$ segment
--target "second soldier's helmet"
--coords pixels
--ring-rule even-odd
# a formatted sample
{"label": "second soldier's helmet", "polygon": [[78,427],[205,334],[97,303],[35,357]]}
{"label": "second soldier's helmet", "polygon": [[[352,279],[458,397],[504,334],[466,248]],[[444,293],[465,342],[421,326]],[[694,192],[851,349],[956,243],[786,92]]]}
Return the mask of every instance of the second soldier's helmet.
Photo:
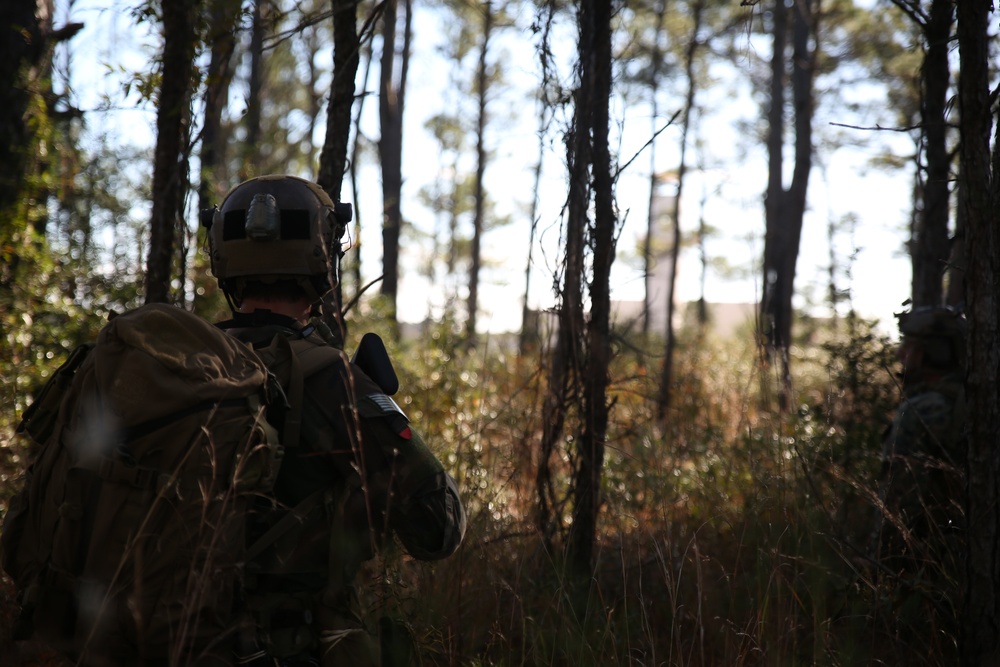
{"label": "second soldier's helmet", "polygon": [[270,282],[294,279],[312,301],[317,301],[337,284],[341,239],[352,214],[350,205],[337,203],[317,184],[297,177],[285,175],[269,175],[251,179],[236,186],[225,196],[220,207],[202,213],[202,223],[207,226],[212,272],[229,299],[239,305],[247,281]]}
{"label": "second soldier's helmet", "polygon": [[922,306],[909,311],[897,314],[900,332],[904,340],[918,340],[923,348],[923,363],[942,369],[959,368],[964,366],[966,359],[968,323],[962,311],[944,306]]}

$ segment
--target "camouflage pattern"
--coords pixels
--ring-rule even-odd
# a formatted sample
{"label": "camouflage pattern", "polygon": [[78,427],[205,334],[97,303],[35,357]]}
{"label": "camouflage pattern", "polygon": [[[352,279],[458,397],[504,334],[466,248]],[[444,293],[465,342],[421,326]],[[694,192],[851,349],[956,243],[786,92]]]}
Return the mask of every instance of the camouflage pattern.
{"label": "camouflage pattern", "polygon": [[[309,507],[293,530],[286,532],[247,568],[251,576],[246,597],[260,628],[262,643],[273,657],[292,660],[307,656],[321,659],[323,665],[381,665],[379,638],[359,618],[352,583],[362,563],[371,558],[392,533],[411,556],[425,561],[449,557],[461,543],[465,529],[465,516],[455,483],[397,405],[368,376],[344,358],[306,378],[300,445],[287,451],[274,487],[275,505],[261,506],[254,529],[259,536],[297,507]],[[261,317],[236,314],[230,333],[257,347],[266,346],[276,336],[317,336],[287,317],[269,315],[265,326],[241,326],[251,321],[259,325]]]}
{"label": "camouflage pattern", "polygon": [[922,576],[951,578],[955,571],[955,545],[962,539],[966,409],[964,387],[964,338],[968,328],[963,316],[952,308],[926,307],[899,316],[902,337],[899,353],[903,366],[904,397],[883,442],[880,488],[881,502],[874,540],[878,557],[894,571],[918,572]]}

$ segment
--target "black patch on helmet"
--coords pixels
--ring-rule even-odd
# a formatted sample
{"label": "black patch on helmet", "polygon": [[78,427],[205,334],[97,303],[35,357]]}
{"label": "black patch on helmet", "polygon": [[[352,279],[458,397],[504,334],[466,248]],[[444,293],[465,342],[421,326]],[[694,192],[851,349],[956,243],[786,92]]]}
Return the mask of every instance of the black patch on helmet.
{"label": "black patch on helmet", "polygon": [[310,211],[301,209],[282,209],[280,222],[281,226],[280,233],[281,240],[310,240]]}
{"label": "black patch on helmet", "polygon": [[233,209],[225,212],[223,220],[223,241],[241,240],[246,238],[246,209]]}

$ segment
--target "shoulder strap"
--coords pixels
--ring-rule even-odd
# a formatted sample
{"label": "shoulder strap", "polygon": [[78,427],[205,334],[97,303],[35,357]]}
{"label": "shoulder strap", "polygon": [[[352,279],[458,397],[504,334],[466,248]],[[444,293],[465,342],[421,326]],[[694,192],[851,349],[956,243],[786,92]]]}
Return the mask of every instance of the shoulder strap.
{"label": "shoulder strap", "polygon": [[285,533],[292,528],[301,524],[309,513],[322,503],[328,490],[324,488],[313,492],[287,513],[252,544],[246,549],[245,560],[250,563],[261,554],[269,546],[276,541]]}
{"label": "shoulder strap", "polygon": [[342,358],[344,353],[338,349],[303,338],[290,338],[284,335],[277,334],[268,347],[273,369],[282,369],[286,363],[288,367],[287,378],[281,376],[289,405],[285,416],[282,443],[285,447],[297,447],[300,438],[305,379]]}
{"label": "shoulder strap", "polygon": [[303,378],[307,378],[315,373],[339,360],[348,361],[346,354],[342,350],[323,343],[318,343],[310,339],[297,338],[290,340],[291,348],[302,368]]}

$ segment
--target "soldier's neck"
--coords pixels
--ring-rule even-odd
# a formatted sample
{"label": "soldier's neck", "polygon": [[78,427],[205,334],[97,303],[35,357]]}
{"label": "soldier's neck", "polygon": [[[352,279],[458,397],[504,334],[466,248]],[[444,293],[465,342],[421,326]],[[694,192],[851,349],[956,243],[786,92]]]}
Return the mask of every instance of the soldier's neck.
{"label": "soldier's neck", "polygon": [[256,310],[268,310],[274,313],[289,317],[304,325],[308,322],[310,314],[310,304],[304,304],[301,302],[292,302],[284,300],[252,298],[245,298],[240,306],[240,313],[252,313]]}

